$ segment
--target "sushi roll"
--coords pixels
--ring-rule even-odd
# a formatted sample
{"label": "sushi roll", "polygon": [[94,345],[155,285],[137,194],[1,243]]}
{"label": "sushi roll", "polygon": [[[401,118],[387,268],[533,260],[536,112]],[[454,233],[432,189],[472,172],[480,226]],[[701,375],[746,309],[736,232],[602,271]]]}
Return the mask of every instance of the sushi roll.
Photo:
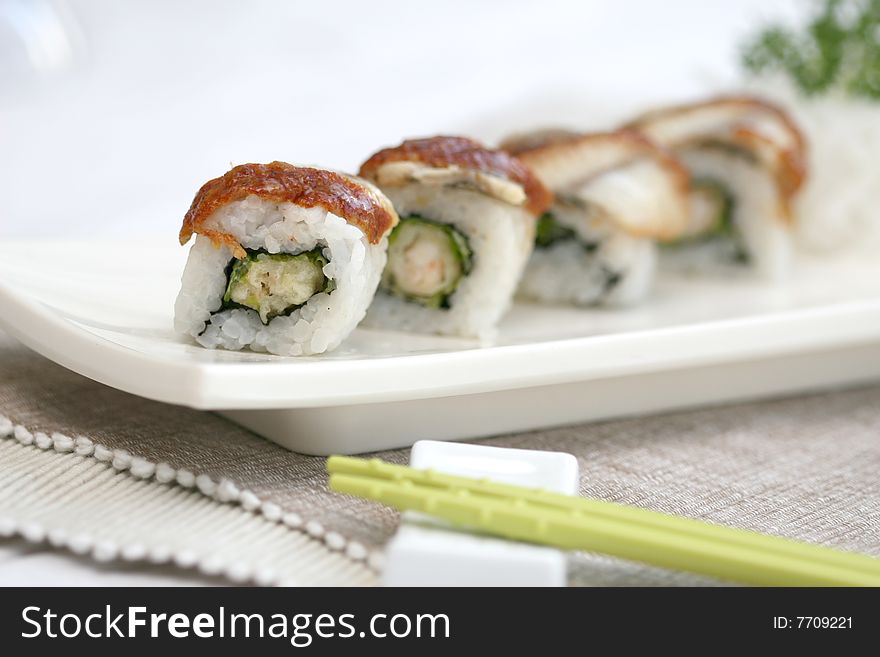
{"label": "sushi roll", "polygon": [[378,151],[361,166],[360,175],[375,182],[391,200],[401,219],[389,238],[388,261],[375,298],[364,325],[393,329],[487,339],[493,338],[499,320],[508,307],[533,245],[537,218],[551,202],[551,194],[525,165],[507,153],[488,149],[467,138],[442,136],[405,141],[399,146]]}
{"label": "sushi roll", "polygon": [[509,138],[501,146],[526,163],[554,193],[555,203],[539,218],[534,251],[519,285],[518,296],[534,301],[582,305],[602,304],[629,305],[643,300],[651,288],[656,266],[656,240],[674,239],[682,232],[687,220],[688,174],[675,159],[636,133],[624,132],[581,134],[562,131],[541,131]]}
{"label": "sushi roll", "polygon": [[174,328],[206,348],[245,349],[289,356],[318,354],[337,347],[362,319],[372,299],[386,261],[387,236],[399,219],[388,199],[369,182],[329,170],[274,163],[240,165],[201,187],[185,216],[179,238],[182,245],[197,235],[188,257],[174,311]]}
{"label": "sushi roll", "polygon": [[790,267],[791,249],[791,229],[794,219],[794,200],[806,177],[806,141],[796,122],[781,109],[761,99],[750,97],[727,97],[656,110],[643,115],[628,125],[673,152],[685,165],[691,174],[690,211],[688,226],[677,248],[670,250],[670,262],[686,269],[703,269],[719,265],[746,264],[764,278],[777,279],[785,276]]}

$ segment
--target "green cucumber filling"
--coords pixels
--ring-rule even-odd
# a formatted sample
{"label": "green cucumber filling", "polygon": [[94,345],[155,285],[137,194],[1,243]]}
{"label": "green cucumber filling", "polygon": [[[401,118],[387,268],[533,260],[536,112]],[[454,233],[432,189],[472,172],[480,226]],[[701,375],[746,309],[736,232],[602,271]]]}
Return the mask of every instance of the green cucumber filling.
{"label": "green cucumber filling", "polygon": [[576,238],[575,230],[562,226],[551,212],[546,212],[540,216],[537,223],[535,243],[537,247],[546,248],[557,242]]}
{"label": "green cucumber filling", "polygon": [[577,241],[588,251],[593,251],[599,246],[595,243],[582,241],[575,230],[561,224],[552,212],[545,212],[537,221],[535,244],[536,248],[546,248],[565,241]]}
{"label": "green cucumber filling", "polygon": [[732,219],[734,202],[732,194],[723,184],[713,179],[702,178],[693,180],[691,187],[691,195],[695,218],[694,230],[696,235],[708,237],[729,236],[733,234],[734,228]]}
{"label": "green cucumber filling", "polygon": [[320,292],[331,292],[335,287],[333,281],[324,274],[323,269],[329,262],[318,247],[311,251],[298,254],[272,254],[261,251],[248,251],[243,259],[234,260],[229,270],[227,287],[223,299],[224,307],[240,307],[255,309],[264,325],[277,316],[286,315],[305,304],[311,297]]}
{"label": "green cucumber filling", "polygon": [[684,235],[668,245],[671,249],[679,245],[686,245],[704,242],[709,243],[719,242],[725,245],[722,255],[726,253],[731,260],[738,263],[748,263],[749,256],[741,235],[734,221],[735,199],[728,187],[718,180],[711,178],[696,178],[691,181],[690,198],[690,223]]}
{"label": "green cucumber filling", "polygon": [[414,302],[433,308],[449,308],[449,298],[472,267],[472,253],[466,236],[452,226],[427,219],[417,215],[411,215],[401,219],[389,236],[388,258],[381,284],[386,291]]}

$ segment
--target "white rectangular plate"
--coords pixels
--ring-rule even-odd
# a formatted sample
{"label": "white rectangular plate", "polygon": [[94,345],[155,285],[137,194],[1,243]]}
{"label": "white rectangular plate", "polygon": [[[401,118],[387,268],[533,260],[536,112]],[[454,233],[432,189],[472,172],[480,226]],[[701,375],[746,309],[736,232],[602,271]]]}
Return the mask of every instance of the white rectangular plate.
{"label": "white rectangular plate", "polygon": [[408,445],[419,439],[457,439],[880,379],[880,263],[840,258],[799,262],[790,282],[774,286],[744,278],[661,276],[651,301],[637,308],[624,310],[567,308],[517,304],[502,323],[499,339],[491,345],[456,339],[359,329],[336,351],[320,357],[285,358],[262,354],[205,350],[172,333],[172,308],[187,251],[172,242],[162,245],[131,243],[7,243],[0,246],[0,326],[32,348],[64,366],[107,385],[151,399],[217,411],[291,449],[313,454],[354,453]]}

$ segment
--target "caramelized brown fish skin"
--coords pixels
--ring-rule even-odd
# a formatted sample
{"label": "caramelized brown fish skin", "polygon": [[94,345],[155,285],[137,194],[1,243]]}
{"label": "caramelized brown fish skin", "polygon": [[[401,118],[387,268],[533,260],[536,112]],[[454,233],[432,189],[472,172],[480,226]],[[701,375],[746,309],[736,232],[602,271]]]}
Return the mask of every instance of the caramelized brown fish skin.
{"label": "caramelized brown fish skin", "polygon": [[515,156],[554,145],[569,142],[580,137],[582,133],[562,128],[546,128],[512,135],[501,142],[499,148]]}
{"label": "caramelized brown fish skin", "polygon": [[225,205],[253,195],[265,200],[277,202],[289,202],[304,208],[320,207],[344,219],[361,230],[371,244],[376,244],[396,225],[398,218],[389,202],[364,182],[333,171],[309,167],[299,167],[283,162],[276,161],[266,164],[243,164],[204,184],[197,193],[186,215],[179,235],[180,243],[185,244],[195,232],[204,235],[216,243],[228,244],[238,258],[245,253],[233,235],[208,229],[203,225],[214,212]]}
{"label": "caramelized brown fish skin", "polygon": [[[644,182],[640,189],[651,189],[652,202],[648,205],[606,215],[614,225],[632,237],[660,240],[674,240],[687,226],[687,197],[691,180],[686,169],[671,153],[659,147],[642,135],[633,131],[621,130],[610,132],[579,133],[566,130],[546,129],[511,136],[501,143],[501,148],[513,153],[529,166],[556,195],[587,194],[582,200],[590,200],[598,185],[619,171],[634,171],[633,167],[642,168],[636,175],[646,175],[645,165],[655,172],[649,182]],[[585,191],[588,186],[593,191]]]}
{"label": "caramelized brown fish skin", "polygon": [[681,190],[685,191],[689,184],[689,174],[680,161],[666,149],[660,147],[635,130],[625,128],[609,132],[578,133],[574,131],[554,129],[534,132],[512,137],[502,142],[500,148],[518,157],[529,165],[532,160],[537,162],[546,157],[553,157],[556,153],[590,148],[596,145],[607,145],[616,144],[619,148],[619,155],[615,160],[593,170],[584,172],[585,179],[597,174],[604,170],[620,166],[628,161],[641,157],[654,160],[674,177]]}
{"label": "caramelized brown fish skin", "polygon": [[361,166],[359,175],[372,179],[378,169],[388,163],[405,161],[416,162],[430,167],[443,168],[454,166],[500,177],[522,186],[527,198],[525,207],[531,214],[538,216],[552,204],[552,195],[531,170],[528,166],[507,152],[487,148],[476,141],[465,137],[445,136],[407,140],[396,147],[383,149],[374,154]]}
{"label": "caramelized brown fish skin", "polygon": [[795,143],[796,149],[802,152],[806,151],[807,145],[805,136],[793,118],[781,107],[765,99],[756,96],[742,95],[722,95],[695,102],[672,105],[649,111],[645,113],[624,127],[637,130],[645,124],[654,122],[665,118],[690,112],[698,112],[709,108],[730,107],[736,107],[745,110],[757,110],[765,112],[773,116],[783,124]]}
{"label": "caramelized brown fish skin", "polygon": [[[722,137],[731,145],[750,152],[764,151],[773,155],[768,162],[776,181],[785,210],[784,214],[790,219],[789,203],[803,185],[808,175],[807,141],[802,131],[795,121],[784,109],[773,103],[755,96],[741,95],[737,96],[720,96],[697,102],[670,106],[647,112],[625,126],[628,129],[644,131],[650,135],[653,127],[668,121],[703,115],[712,112],[737,111],[742,113],[742,124],[732,117],[728,119],[727,133]],[[749,126],[749,113],[762,114],[775,120],[790,140],[790,144],[782,145]],[[685,142],[662,144],[674,150],[689,146],[700,147],[717,141],[716,137],[695,135]]]}

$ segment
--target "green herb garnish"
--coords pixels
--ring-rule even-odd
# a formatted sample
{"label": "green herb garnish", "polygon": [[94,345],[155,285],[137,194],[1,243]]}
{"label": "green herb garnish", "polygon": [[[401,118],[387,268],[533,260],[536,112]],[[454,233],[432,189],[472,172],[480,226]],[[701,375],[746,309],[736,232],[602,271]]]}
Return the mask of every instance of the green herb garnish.
{"label": "green herb garnish", "polygon": [[746,45],[743,54],[743,64],[752,72],[782,72],[788,75],[805,95],[819,95],[835,89],[851,96],[880,99],[880,0],[817,0],[814,15],[804,27],[796,29],[775,25],[767,27]]}

